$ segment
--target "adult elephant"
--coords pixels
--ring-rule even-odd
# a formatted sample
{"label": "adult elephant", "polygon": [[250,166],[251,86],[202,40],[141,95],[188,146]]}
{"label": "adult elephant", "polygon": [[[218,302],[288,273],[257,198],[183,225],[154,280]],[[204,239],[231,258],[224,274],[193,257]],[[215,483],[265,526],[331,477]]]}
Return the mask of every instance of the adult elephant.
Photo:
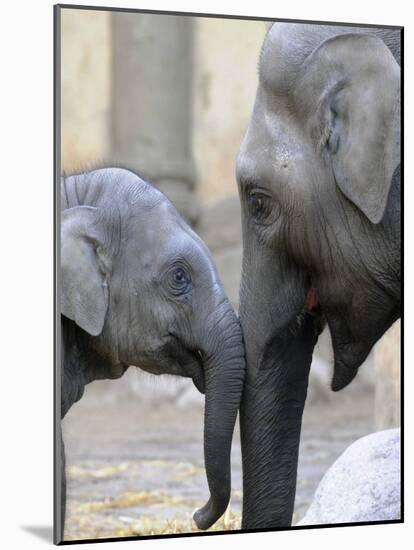
{"label": "adult elephant", "polygon": [[[192,378],[197,388],[206,395],[204,437],[205,466],[211,495],[207,504],[195,513],[194,518],[199,528],[207,529],[224,513],[230,499],[230,456],[231,442],[243,386],[245,363],[241,329],[237,318],[226,296],[207,247],[185,222],[166,196],[128,170],[109,168],[61,178],[61,312],[62,354],[61,417],[82,396],[85,384],[97,379],[121,377],[130,364],[155,374],[173,374]],[[61,525],[64,521],[65,480],[63,466],[62,470]]]}
{"label": "adult elephant", "polygon": [[246,348],[246,379],[241,408],[241,425],[244,483],[243,528],[272,528],[291,525],[294,503],[301,422],[313,349],[322,325],[326,321],[330,330],[334,352],[333,390],[337,391],[349,384],[374,344],[400,315],[400,82],[399,51],[400,31],[282,23],[272,25],[266,36],[260,59],[258,88],[251,120],[238,157],[237,174],[242,211],[243,249],[243,269],[240,296],[240,315]]}

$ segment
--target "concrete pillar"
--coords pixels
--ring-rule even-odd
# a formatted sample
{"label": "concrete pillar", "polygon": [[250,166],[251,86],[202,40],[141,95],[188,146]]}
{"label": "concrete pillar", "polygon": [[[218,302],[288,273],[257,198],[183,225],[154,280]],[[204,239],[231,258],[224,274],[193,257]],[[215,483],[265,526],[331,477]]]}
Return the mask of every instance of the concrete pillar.
{"label": "concrete pillar", "polygon": [[375,423],[378,430],[399,426],[401,421],[400,414],[400,392],[401,388],[400,365],[400,321],[397,321],[387,332],[375,347],[374,356],[376,374],[375,393]]}
{"label": "concrete pillar", "polygon": [[192,157],[192,79],[193,19],[185,17],[132,13],[112,13],[112,37],[113,47],[112,70],[112,126],[111,135],[112,143],[111,160],[134,170],[166,193],[185,217],[193,223],[197,220],[197,209],[193,191],[196,179],[194,163]]}

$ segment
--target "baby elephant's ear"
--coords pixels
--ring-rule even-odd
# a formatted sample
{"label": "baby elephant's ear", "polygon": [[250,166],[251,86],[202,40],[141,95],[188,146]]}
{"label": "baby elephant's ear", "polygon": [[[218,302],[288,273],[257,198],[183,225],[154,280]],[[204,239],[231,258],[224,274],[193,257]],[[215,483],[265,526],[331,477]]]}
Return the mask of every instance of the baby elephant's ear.
{"label": "baby elephant's ear", "polygon": [[84,330],[94,336],[99,335],[102,331],[108,306],[108,289],[103,266],[97,251],[100,246],[99,232],[97,224],[98,210],[94,207],[80,206],[62,211],[61,217],[61,313],[73,321]]}

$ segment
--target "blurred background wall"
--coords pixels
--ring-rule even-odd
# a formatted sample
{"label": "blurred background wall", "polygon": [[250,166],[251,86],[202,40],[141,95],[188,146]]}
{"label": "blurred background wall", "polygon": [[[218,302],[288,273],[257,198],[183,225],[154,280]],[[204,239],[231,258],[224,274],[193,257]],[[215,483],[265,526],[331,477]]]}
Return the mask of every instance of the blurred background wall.
{"label": "blurred background wall", "polygon": [[[230,299],[237,308],[241,258],[240,211],[234,172],[236,156],[250,117],[257,84],[257,63],[266,28],[264,22],[119,13],[78,10],[62,10],[62,86],[61,90],[62,148],[62,169],[69,173],[104,162],[124,165],[136,170],[164,191],[193,225],[210,247]],[[379,429],[399,425],[399,329],[398,322],[382,340],[360,370],[357,380],[345,391],[351,394],[374,395],[372,413],[375,426]],[[149,400],[169,399],[182,406],[202,401],[188,381],[153,380],[129,371],[121,381],[94,383],[87,393],[87,399],[116,399],[128,391]],[[309,406],[335,398],[329,390],[332,357],[329,336],[325,331],[315,352],[311,375]]]}
{"label": "blurred background wall", "polygon": [[111,99],[110,95],[111,67],[111,17],[109,12],[78,10],[63,10],[61,21],[61,157],[62,169],[70,171],[80,169],[106,157],[109,150],[109,118]]}

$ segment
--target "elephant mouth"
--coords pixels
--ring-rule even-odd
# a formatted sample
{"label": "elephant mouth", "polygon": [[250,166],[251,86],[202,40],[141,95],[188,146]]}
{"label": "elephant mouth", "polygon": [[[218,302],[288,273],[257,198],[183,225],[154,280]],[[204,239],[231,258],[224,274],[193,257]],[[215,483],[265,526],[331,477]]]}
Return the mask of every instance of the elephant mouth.
{"label": "elephant mouth", "polygon": [[[327,322],[331,334],[334,358],[333,373],[333,377],[331,383],[331,389],[335,392],[339,391],[349,385],[356,375],[359,367],[365,359],[371,347],[356,341],[353,339],[346,322],[341,321],[341,331],[338,330],[338,321],[334,326],[328,320],[322,309],[319,299],[318,291],[315,287],[311,286],[308,291],[302,313],[313,318],[316,330],[319,336]],[[340,340],[344,338],[345,333],[345,341]]]}
{"label": "elephant mouth", "polygon": [[304,311],[307,313],[315,315],[316,314],[320,311],[320,305],[318,292],[316,288],[311,286],[308,291],[305,301],[304,307]]}
{"label": "elephant mouth", "polygon": [[299,316],[299,324],[302,317],[305,316],[309,317],[313,319],[316,331],[318,335],[322,332],[327,322],[326,316],[325,315],[319,298],[319,294],[317,288],[311,285],[308,290],[302,310]]}
{"label": "elephant mouth", "polygon": [[190,349],[182,343],[179,337],[171,333],[170,335],[174,341],[169,354],[174,361],[179,364],[183,376],[192,378],[194,385],[200,393],[205,394],[205,386],[203,362],[203,355],[201,349]]}
{"label": "elephant mouth", "polygon": [[205,386],[204,373],[202,355],[202,351],[198,350],[192,355],[197,363],[197,367],[196,371],[192,377],[194,384],[198,390],[201,394],[205,394]]}

